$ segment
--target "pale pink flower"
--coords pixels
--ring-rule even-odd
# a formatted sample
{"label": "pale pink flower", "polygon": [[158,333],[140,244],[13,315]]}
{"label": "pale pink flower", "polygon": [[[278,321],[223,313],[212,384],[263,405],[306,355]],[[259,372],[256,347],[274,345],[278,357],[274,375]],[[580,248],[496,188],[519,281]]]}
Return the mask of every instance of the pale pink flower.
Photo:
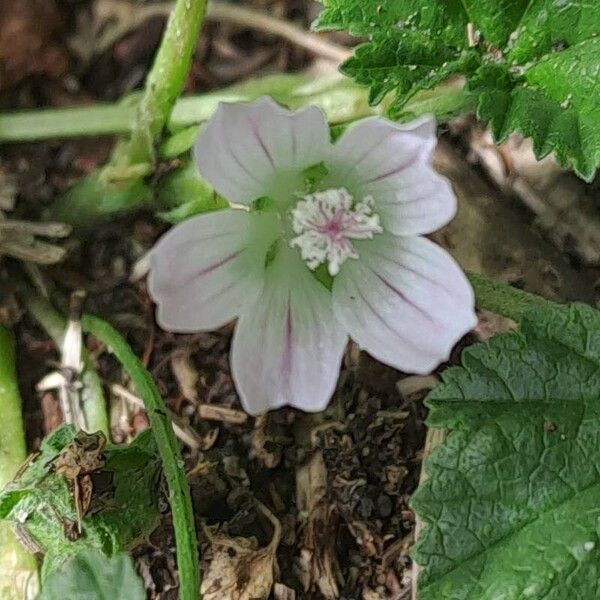
{"label": "pale pink flower", "polygon": [[353,125],[333,144],[323,112],[316,106],[291,113],[267,98],[251,104],[222,104],[200,133],[194,155],[201,175],[230,203],[232,208],[196,216],[172,228],[157,244],[151,254],[150,293],[158,305],[157,320],[167,330],[185,332],[214,330],[238,317],[231,349],[231,371],[245,409],[255,415],[287,404],[310,412],[324,409],[334,391],[344,350],[349,337],[380,361],[407,372],[427,373],[448,357],[453,345],[475,325],[473,292],[460,268],[443,249],[421,236],[435,231],[453,217],[457,203],[449,183],[432,169],[429,158],[436,144],[434,120],[425,117],[402,126],[380,118],[368,118]]}

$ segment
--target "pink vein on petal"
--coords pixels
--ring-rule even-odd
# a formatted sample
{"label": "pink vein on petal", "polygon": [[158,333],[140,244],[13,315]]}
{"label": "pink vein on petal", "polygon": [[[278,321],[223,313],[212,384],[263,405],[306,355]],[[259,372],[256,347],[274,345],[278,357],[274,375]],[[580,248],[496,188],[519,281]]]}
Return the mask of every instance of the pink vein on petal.
{"label": "pink vein on petal", "polygon": [[190,275],[178,283],[170,282],[165,285],[166,290],[176,287],[184,286],[197,279],[212,272],[228,263],[232,261],[242,253],[243,249],[241,249],[224,258],[213,264],[203,268],[200,270]]}
{"label": "pink vein on petal", "polygon": [[236,154],[230,149],[230,151],[231,155],[238,166],[253,180],[260,185],[262,185],[262,182],[244,165]]}
{"label": "pink vein on petal", "polygon": [[282,360],[282,368],[285,384],[289,389],[289,381],[292,369],[292,356],[293,334],[293,324],[291,312],[291,296],[288,295],[285,323],[284,340],[284,346]]}
{"label": "pink vein on petal", "polygon": [[272,166],[274,166],[274,161],[262,137],[258,128],[255,123],[252,123],[252,131],[263,151]]}
{"label": "pink vein on petal", "polygon": [[[421,196],[416,198],[404,199],[399,198],[400,194],[396,190],[395,188],[385,189],[386,192],[396,192],[396,196],[399,199],[392,201],[385,201],[378,198],[378,204],[385,206],[396,206],[400,203],[404,208],[408,205],[423,202],[431,199],[432,194],[425,196]],[[431,211],[422,215],[418,215],[418,217],[427,216],[431,215]]]}
{"label": "pink vein on petal", "polygon": [[379,274],[374,271],[373,272],[376,276],[386,287],[399,296],[402,301],[411,306],[418,312],[424,316],[427,320],[433,324],[438,324],[440,323],[436,320],[423,309],[410,299],[390,282]]}
{"label": "pink vein on petal", "polygon": [[[177,253],[175,257],[176,261],[180,261],[181,254],[190,246],[195,248],[198,244],[199,240],[195,239],[189,239],[177,245]],[[238,233],[238,229],[231,229],[233,230],[214,233],[201,238],[201,242],[212,241]]]}
{"label": "pink vein on petal", "polygon": [[[425,273],[393,258],[378,252],[373,252],[373,255],[388,261],[404,270],[409,272],[432,284],[434,286],[447,293],[449,296],[453,297],[455,293],[451,288],[446,287],[446,286],[441,278],[437,279],[430,277]],[[408,249],[404,248],[402,252],[425,261],[428,261],[428,259]]]}
{"label": "pink vein on petal", "polygon": [[410,344],[414,344],[416,340],[411,340],[392,327],[384,318],[375,308],[364,295],[360,289],[358,289],[358,294],[376,318],[390,331],[396,336],[400,339]]}
{"label": "pink vein on petal", "polygon": [[290,125],[290,130],[292,141],[292,156],[294,160],[296,159],[297,149],[297,135],[294,122],[291,118],[289,121]]}
{"label": "pink vein on petal", "polygon": [[[215,121],[221,125],[219,131],[220,134],[223,139],[225,149],[230,155],[241,170],[255,182],[260,185],[262,185],[262,183],[253,173],[241,160],[234,151],[235,144],[232,144],[228,134],[229,128],[219,121]],[[221,114],[221,120],[225,119]]]}
{"label": "pink vein on petal", "polygon": [[[450,293],[450,290],[444,286],[443,286],[441,282],[428,276],[424,273],[411,267],[406,265],[406,264],[386,255],[377,252],[373,252],[373,255],[388,261],[395,265],[399,266],[402,269],[410,272],[447,292]],[[412,256],[416,256],[419,258],[423,258],[417,255],[412,254]]]}
{"label": "pink vein on petal", "polygon": [[367,183],[372,183],[380,181],[394,175],[398,174],[416,163],[420,159],[420,155],[416,152],[408,161],[385,172],[368,180]]}

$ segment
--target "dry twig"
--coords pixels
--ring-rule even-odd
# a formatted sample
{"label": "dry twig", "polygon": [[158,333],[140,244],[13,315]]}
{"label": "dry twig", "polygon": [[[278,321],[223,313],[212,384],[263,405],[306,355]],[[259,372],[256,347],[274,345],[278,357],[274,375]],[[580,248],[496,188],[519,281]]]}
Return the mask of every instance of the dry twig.
{"label": "dry twig", "polygon": [[[208,6],[206,20],[231,23],[280,37],[318,56],[340,63],[350,57],[352,51],[288,22],[255,9],[225,2],[213,0]],[[97,33],[96,53],[99,54],[108,49],[119,39],[151,17],[168,15],[173,7],[171,3],[134,4],[128,0],[97,0],[94,8],[99,23],[105,23],[113,20],[118,24],[108,28],[104,28]]]}

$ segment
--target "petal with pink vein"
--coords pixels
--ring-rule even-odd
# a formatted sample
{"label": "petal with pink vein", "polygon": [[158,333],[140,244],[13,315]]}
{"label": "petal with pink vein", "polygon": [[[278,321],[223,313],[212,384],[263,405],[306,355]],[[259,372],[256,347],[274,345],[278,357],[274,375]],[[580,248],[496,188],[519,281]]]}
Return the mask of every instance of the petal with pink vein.
{"label": "petal with pink vein", "polygon": [[163,328],[173,331],[186,332],[216,329],[236,317],[248,301],[252,301],[261,291],[264,279],[264,263],[267,250],[277,234],[270,215],[259,215],[240,210],[224,210],[191,218],[174,227],[160,240],[151,252],[151,270],[149,280],[149,292],[158,306],[157,320]]}
{"label": "petal with pink vein", "polygon": [[451,220],[456,210],[456,199],[448,181],[437,173],[431,165],[431,154],[437,143],[435,123],[431,118],[425,117],[402,126],[379,118],[368,118],[351,127],[334,147],[330,161],[331,169],[337,179],[343,180],[357,198],[372,196],[375,203],[375,210],[380,216],[383,227],[397,235],[417,235],[431,233]]}
{"label": "petal with pink vein", "polygon": [[265,285],[259,298],[244,309],[238,322],[233,339],[231,360],[233,377],[244,407],[250,413],[256,415],[288,404],[306,411],[319,411],[325,408],[334,391],[347,338],[345,331],[333,315],[330,293],[308,271],[294,250],[282,246],[276,258],[267,270]]}
{"label": "petal with pink vein", "polygon": [[347,261],[333,283],[333,302],[335,314],[355,341],[378,360],[407,372],[428,373],[449,357],[452,348],[476,323],[473,294],[469,283],[457,264],[443,249],[423,237],[401,238],[385,233],[369,241],[356,243],[361,261]]}
{"label": "petal with pink vein", "polygon": [[220,103],[215,114],[202,129],[194,149],[194,156],[201,175],[212,184],[216,191],[233,203],[247,204],[263,196],[276,195],[279,180],[292,172],[299,176],[307,168],[325,160],[331,148],[328,126],[322,111],[314,105],[295,112],[286,110],[267,97],[250,104],[238,103]]}

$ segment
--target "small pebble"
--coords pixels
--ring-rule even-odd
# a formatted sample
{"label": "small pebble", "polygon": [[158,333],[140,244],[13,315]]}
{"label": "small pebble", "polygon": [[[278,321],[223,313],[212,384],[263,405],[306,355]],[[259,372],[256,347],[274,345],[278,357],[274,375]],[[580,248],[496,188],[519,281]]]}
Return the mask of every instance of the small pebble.
{"label": "small pebble", "polygon": [[384,518],[389,517],[392,513],[393,509],[393,505],[392,501],[390,497],[382,494],[378,497],[377,501],[377,505],[378,511],[380,516]]}
{"label": "small pebble", "polygon": [[361,517],[366,519],[371,517],[372,514],[375,507],[374,503],[371,499],[367,497],[363,497],[360,502],[359,513]]}

